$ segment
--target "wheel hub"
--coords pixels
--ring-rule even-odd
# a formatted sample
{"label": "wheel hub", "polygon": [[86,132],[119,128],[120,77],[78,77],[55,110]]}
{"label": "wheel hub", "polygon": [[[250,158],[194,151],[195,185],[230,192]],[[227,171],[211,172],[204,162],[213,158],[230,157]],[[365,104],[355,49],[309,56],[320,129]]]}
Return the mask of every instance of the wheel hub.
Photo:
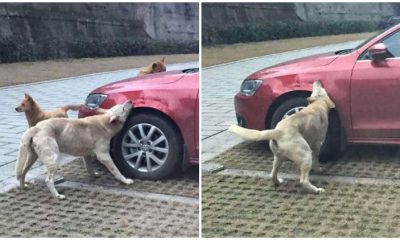
{"label": "wheel hub", "polygon": [[140,147],[143,152],[147,152],[150,151],[150,145],[146,143],[140,145],[142,146]]}

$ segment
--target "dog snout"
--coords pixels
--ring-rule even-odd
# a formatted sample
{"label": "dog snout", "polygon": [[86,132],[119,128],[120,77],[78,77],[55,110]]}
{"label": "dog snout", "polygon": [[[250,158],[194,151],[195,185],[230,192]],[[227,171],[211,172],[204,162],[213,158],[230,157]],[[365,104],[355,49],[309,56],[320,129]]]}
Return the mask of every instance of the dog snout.
{"label": "dog snout", "polygon": [[19,112],[19,108],[17,107],[16,106],[15,111]]}

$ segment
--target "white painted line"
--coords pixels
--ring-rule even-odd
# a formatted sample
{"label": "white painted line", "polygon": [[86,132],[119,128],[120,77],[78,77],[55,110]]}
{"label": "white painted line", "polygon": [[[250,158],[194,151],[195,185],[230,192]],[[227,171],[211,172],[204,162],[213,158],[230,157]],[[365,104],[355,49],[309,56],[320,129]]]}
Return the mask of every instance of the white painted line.
{"label": "white painted line", "polygon": [[[310,175],[310,181],[314,180],[332,182],[352,184],[362,184],[369,185],[367,184],[386,185],[400,185],[400,179],[371,178],[361,177],[342,176],[334,175]],[[266,178],[270,179],[270,173],[265,171],[253,170],[229,169],[224,170],[217,173],[218,175],[239,176],[257,177]],[[299,180],[299,174],[278,173],[278,177],[285,179],[294,180]]]}
{"label": "white painted line", "polygon": [[196,198],[165,194],[155,193],[150,192],[138,191],[130,189],[125,189],[112,187],[108,187],[92,184],[77,182],[66,181],[57,185],[57,187],[60,187],[76,189],[83,189],[87,190],[113,194],[116,195],[123,195],[133,197],[137,197],[149,199],[153,199],[163,201],[171,201],[180,203],[184,204],[195,205],[199,205],[199,200]]}

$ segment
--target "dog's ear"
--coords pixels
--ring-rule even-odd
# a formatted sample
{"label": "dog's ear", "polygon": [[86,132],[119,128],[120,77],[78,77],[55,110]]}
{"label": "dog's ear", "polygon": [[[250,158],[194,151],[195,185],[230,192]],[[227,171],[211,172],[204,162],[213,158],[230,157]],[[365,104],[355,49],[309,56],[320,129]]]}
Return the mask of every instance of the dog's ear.
{"label": "dog's ear", "polygon": [[335,103],[329,99],[327,99],[326,102],[329,108],[335,108]]}
{"label": "dog's ear", "polygon": [[30,95],[26,93],[25,94],[25,99],[31,101],[32,99]]}
{"label": "dog's ear", "polygon": [[107,112],[107,110],[102,108],[97,108],[93,110],[97,113],[95,114],[103,114]]}
{"label": "dog's ear", "polygon": [[309,104],[310,104],[316,101],[317,99],[314,97],[308,97],[307,100]]}
{"label": "dog's ear", "polygon": [[162,57],[160,61],[160,62],[164,63],[165,61],[165,57]]}
{"label": "dog's ear", "polygon": [[152,69],[155,70],[157,67],[157,63],[153,63],[152,65]]}
{"label": "dog's ear", "polygon": [[111,116],[110,121],[109,119],[109,123],[112,125],[116,125],[115,124],[119,123],[119,117],[117,116],[113,116],[115,115]]}

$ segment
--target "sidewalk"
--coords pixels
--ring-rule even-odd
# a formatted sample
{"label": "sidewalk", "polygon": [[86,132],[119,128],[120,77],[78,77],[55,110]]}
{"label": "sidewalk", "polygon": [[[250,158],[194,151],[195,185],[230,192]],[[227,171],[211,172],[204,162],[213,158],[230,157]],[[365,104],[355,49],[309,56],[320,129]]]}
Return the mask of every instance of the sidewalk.
{"label": "sidewalk", "polygon": [[238,138],[226,132],[226,129],[232,124],[236,124],[236,119],[233,100],[235,94],[239,91],[242,81],[250,74],[263,68],[289,60],[321,53],[340,50],[357,46],[362,41],[354,41],[345,43],[311,48],[253,58],[230,63],[214,66],[202,69],[202,122],[201,120],[202,128],[201,136],[202,140],[202,162],[208,161],[217,155],[225,151],[235,145],[241,142]]}

